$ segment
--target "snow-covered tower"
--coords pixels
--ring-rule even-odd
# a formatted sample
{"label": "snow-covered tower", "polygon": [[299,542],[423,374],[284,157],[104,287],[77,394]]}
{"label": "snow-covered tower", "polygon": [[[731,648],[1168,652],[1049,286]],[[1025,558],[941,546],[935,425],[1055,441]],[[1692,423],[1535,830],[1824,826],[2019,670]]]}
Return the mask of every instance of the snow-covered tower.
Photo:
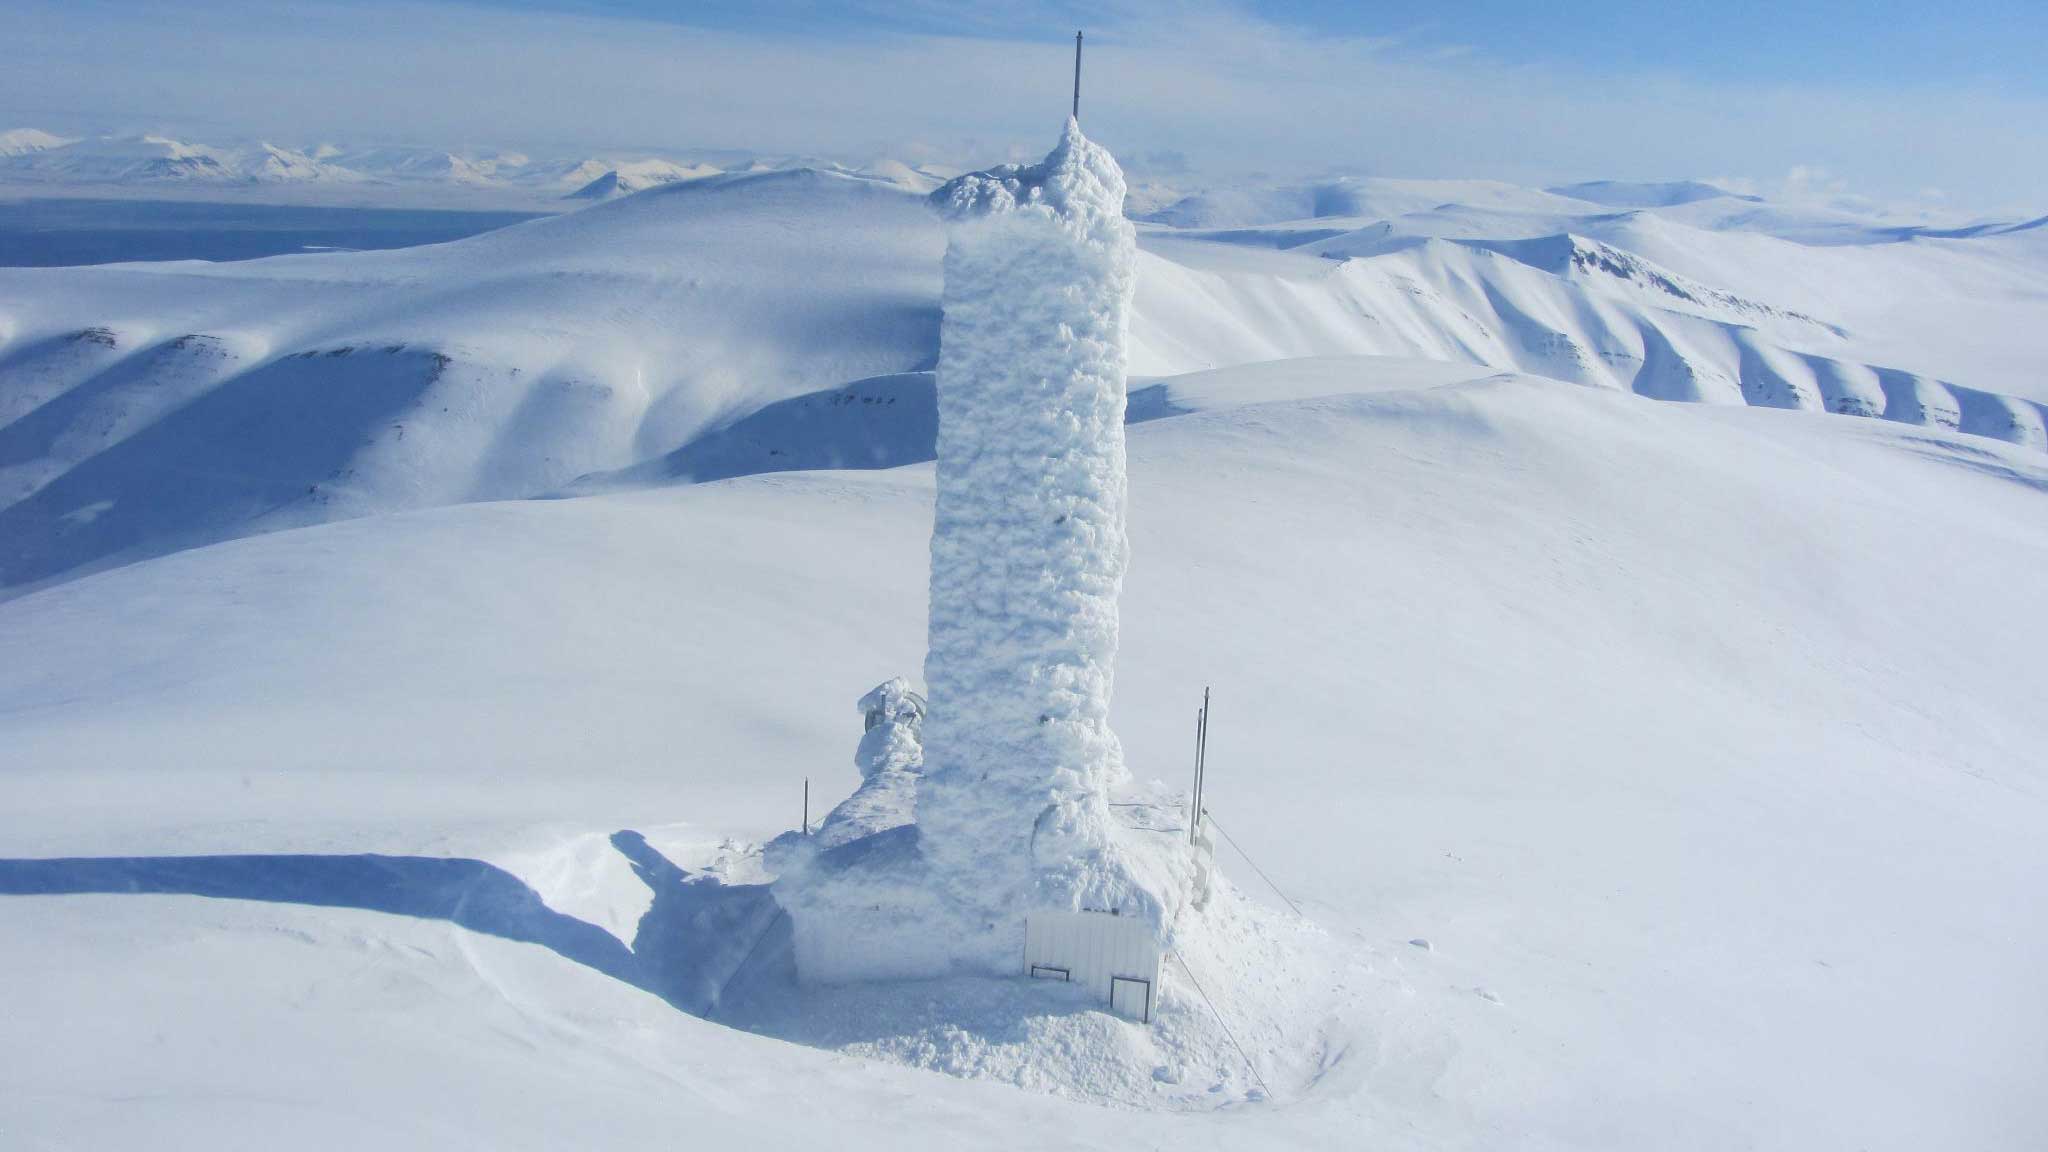
{"label": "snow-covered tower", "polygon": [[964,920],[951,946],[955,967],[1010,971],[1021,952],[1024,916],[1034,909],[1116,911],[1158,923],[1159,902],[1134,879],[1113,834],[1107,795],[1126,773],[1108,717],[1118,636],[1118,598],[1126,566],[1125,348],[1136,262],[1135,231],[1123,215],[1125,181],[1113,157],[1069,119],[1059,146],[1037,166],[1011,166],[956,178],[931,197],[949,222],[938,382],[937,499],[931,558],[925,777],[918,802],[922,852],[932,878]]}
{"label": "snow-covered tower", "polygon": [[1118,599],[1126,566],[1125,347],[1135,276],[1135,231],[1122,214],[1126,186],[1116,162],[1069,120],[1060,143],[1041,163],[961,176],[931,196],[948,226],[938,383],[937,499],[931,547],[928,706],[922,710],[920,763],[874,775],[810,837],[786,836],[770,847],[778,900],[790,915],[797,976],[807,984],[977,973],[1053,976],[1085,984],[1120,1013],[1149,1019],[1164,937],[1194,870],[1177,837],[1138,851],[1113,820],[1108,797],[1127,774],[1108,717],[1118,639]]}

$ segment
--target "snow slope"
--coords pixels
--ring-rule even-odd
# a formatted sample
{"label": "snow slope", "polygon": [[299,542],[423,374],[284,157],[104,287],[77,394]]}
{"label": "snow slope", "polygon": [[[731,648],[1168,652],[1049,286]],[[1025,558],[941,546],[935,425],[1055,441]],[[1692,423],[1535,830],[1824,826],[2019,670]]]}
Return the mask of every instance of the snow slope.
{"label": "snow slope", "polygon": [[[586,843],[634,827],[690,874],[715,874],[718,843],[792,827],[801,775],[850,791],[848,689],[916,662],[930,471],[784,474],[556,501],[477,504],[266,535],[89,576],[0,605],[0,644],[39,658],[0,667],[11,803],[0,814],[0,888],[91,890],[108,868],[163,891],[245,891],[257,904],[168,895],[49,895],[0,899],[9,971],[29,974],[1,1071],[0,1124],[28,1138],[202,1146],[224,1131],[345,1144],[545,1146],[573,1132],[644,1147],[686,1130],[753,1143],[824,1137],[850,1147],[1162,1143],[1199,1147],[2032,1147],[2048,1126],[2038,1095],[2043,919],[2028,912],[2044,860],[2040,620],[2025,598],[2048,553],[2048,465],[2012,446],[1889,423],[1683,406],[1521,376],[1446,383],[1443,367],[1357,359],[1248,405],[1284,368],[1165,384],[1177,412],[1131,429],[1132,566],[1115,719],[1135,773],[1184,784],[1188,711],[1199,682],[1218,686],[1210,787],[1215,818],[1319,925],[1315,941],[1264,952],[1286,914],[1214,922],[1231,947],[1182,943],[1273,1086],[1274,1102],[1205,1110],[1122,1024],[1043,1001],[1005,1007],[948,987],[874,1005],[815,1003],[788,1045],[686,1016],[604,972],[620,954],[561,921],[435,910],[379,915],[418,857],[478,859],[595,922],[620,900]],[[361,866],[280,862],[277,853],[392,854],[377,891],[305,887]],[[270,853],[268,862],[49,866],[25,858]],[[903,1062],[1039,1088],[1024,1092],[893,1069]],[[1093,1084],[1117,1110],[1040,1094]],[[1250,893],[1260,881],[1224,848],[1223,864]]]}
{"label": "snow slope", "polygon": [[[433,248],[264,260],[0,272],[0,964],[11,977],[0,1066],[0,1134],[21,1145],[654,1146],[689,1139],[884,1147],[2035,1148],[2043,1142],[2044,779],[2039,575],[2048,559],[2048,457],[2031,441],[2041,230],[1812,244],[1676,219],[1525,192],[1229,230],[1141,229],[1128,416],[1131,550],[1112,721],[1136,782],[1119,812],[1148,834],[1174,834],[1200,686],[1217,688],[1208,795],[1231,888],[1179,928],[1152,1032],[1008,980],[790,992],[757,845],[796,824],[805,776],[819,812],[858,785],[846,700],[923,660],[941,224],[902,185],[840,172],[717,175]],[[1853,400],[1884,420],[1786,410]]]}
{"label": "snow slope", "polygon": [[96,138],[12,152],[5,158],[11,175],[89,183],[146,183],[175,182],[226,183],[243,177],[235,158],[227,151],[156,135]]}
{"label": "snow slope", "polygon": [[[8,485],[0,532],[18,544],[0,562],[13,585],[116,555],[371,511],[547,492],[588,473],[615,469],[671,451],[761,405],[870,376],[930,367],[936,332],[938,229],[914,195],[873,181],[801,171],[676,184],[590,211],[420,249],[210,265],[195,262],[62,270],[0,270],[0,379],[9,413],[35,416],[0,429]],[[193,334],[230,353],[206,362],[208,390],[169,406],[120,386],[133,356],[196,358]],[[82,314],[105,320],[84,336],[68,317]],[[154,403],[154,423],[133,408]]]}
{"label": "snow slope", "polygon": [[[708,177],[466,240],[404,251],[65,269],[0,269],[0,525],[0,586],[19,588],[75,571],[253,531],[384,511],[555,492],[589,477],[784,468],[783,452],[878,465],[929,458],[930,392],[916,379],[937,357],[939,227],[908,187],[858,175],[806,169]],[[1761,235],[1709,233],[1639,214],[1579,219],[1572,232],[1523,213],[1530,192],[1515,205],[1410,215],[1365,226],[1235,233],[1144,232],[1130,368],[1154,376],[1280,359],[1368,354],[1441,359],[1550,376],[1667,399],[1825,410],[1970,432],[2029,446],[2048,445],[2032,313],[2048,284],[2048,253],[2030,232],[1816,249]]]}
{"label": "snow slope", "polygon": [[[2048,400],[2033,320],[2048,285],[2037,229],[2002,225],[1985,229],[1928,230],[1725,199],[1701,200],[1667,209],[1617,209],[1525,193],[1519,197],[1497,194],[1426,205],[1389,196],[1364,214],[1287,220],[1268,218],[1241,226],[1160,233],[1161,244],[1192,239],[1350,259],[1399,255],[1434,240],[1498,250],[1517,242],[1555,249],[1613,248],[1625,262],[1649,264],[1658,278],[1676,278],[1763,308],[1816,320],[1812,332],[1768,330],[1771,339],[1798,352],[1850,361],[2040,403]],[[1698,311],[1691,304],[1668,292],[1652,298],[1659,306]],[[1753,306],[1726,315],[1739,324],[1754,324]],[[1707,207],[1725,203],[1740,209],[1723,215]]]}
{"label": "snow slope", "polygon": [[1557,194],[1494,181],[1476,180],[1427,180],[1343,177],[1306,184],[1265,187],[1229,187],[1194,193],[1161,210],[1137,216],[1142,221],[1192,229],[1241,228],[1326,218],[1360,220],[1393,218],[1453,205],[1491,212],[1524,213],[1536,212],[1569,213],[1584,211],[1585,204]]}
{"label": "snow slope", "polygon": [[368,177],[334,158],[339,154],[330,149],[303,150],[261,141],[226,147],[209,146],[155,134],[66,139],[30,128],[0,133],[0,180],[27,184],[32,187],[166,185],[193,184],[212,186],[235,184],[359,183]]}
{"label": "snow slope", "polygon": [[623,164],[606,170],[582,186],[567,194],[570,199],[601,200],[619,197],[659,186],[717,175],[720,170],[706,165],[686,166],[660,160],[643,160]]}
{"label": "snow slope", "polygon": [[1638,208],[1666,208],[1723,198],[1752,203],[1762,202],[1760,197],[1730,192],[1710,183],[1688,180],[1653,182],[1635,182],[1598,180],[1551,188],[1547,190],[1560,196],[1613,207]]}
{"label": "snow slope", "polygon": [[[1474,242],[1389,237],[1376,232],[1362,239],[1347,233],[1283,251],[1156,234],[1150,237],[1135,329],[1136,361],[1158,371],[1308,355],[1381,354],[1457,360],[1515,369],[1671,400],[1808,409],[1954,428],[2036,448],[2048,447],[2048,414],[2031,389],[2013,394],[1965,388],[1934,377],[1862,360],[1855,340],[1816,316],[1704,286],[1606,245],[1567,235],[1534,241]],[[1352,242],[1366,246],[1361,259],[1346,250]]]}
{"label": "snow slope", "polygon": [[29,127],[0,131],[0,157],[17,157],[67,145],[74,141]]}

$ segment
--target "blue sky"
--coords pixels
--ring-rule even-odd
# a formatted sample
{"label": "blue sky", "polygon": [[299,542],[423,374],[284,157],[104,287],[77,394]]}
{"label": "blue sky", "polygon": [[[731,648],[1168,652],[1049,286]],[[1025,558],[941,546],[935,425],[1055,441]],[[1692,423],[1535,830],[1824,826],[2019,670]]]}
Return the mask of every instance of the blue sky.
{"label": "blue sky", "polygon": [[[1992,83],[2048,92],[2042,47],[2048,43],[2048,4],[2037,0],[1976,0],[1962,4],[1740,0],[1648,6],[1613,2],[1558,3],[1500,0],[1429,5],[1344,2],[1340,0],[1256,0],[1236,6],[1248,15],[1313,34],[1394,39],[1422,49],[1477,51],[1511,61],[1568,68],[1599,76],[1654,70],[1684,76],[1771,81],[1793,76],[1839,84],[1884,86],[1903,78]],[[792,35],[855,37],[886,32],[1063,40],[1077,24],[1111,36],[1143,36],[1145,23],[1172,11],[1166,6],[1088,3],[1013,4],[805,2],[801,0],[705,0],[683,4],[656,0],[485,0],[499,7],[624,15],[682,24]]]}
{"label": "blue sky", "polygon": [[1619,4],[1474,3],[1427,6],[1260,0],[959,3],[948,0],[828,4],[786,0],[362,0],[313,3],[188,0],[171,10],[139,0],[1,0],[10,34],[0,37],[0,124],[72,133],[149,130],[309,144],[327,140],[546,151],[723,148],[977,164],[1040,152],[1064,109],[1066,36],[1083,20],[1090,31],[1089,129],[1144,167],[1231,180],[1344,172],[1548,182],[1593,178],[1726,178],[1766,191],[1784,184],[2007,213],[2048,211],[2048,82],[2041,67],[2048,3],[1983,0],[1938,6],[1730,1],[1642,10]]}
{"label": "blue sky", "polygon": [[1771,81],[1792,77],[1846,85],[1886,86],[1907,78],[1961,82],[1987,80],[2043,91],[2042,43],[2048,38],[2048,5],[2036,0],[1981,0],[1960,4],[1786,0],[1714,0],[1710,3],[1635,5],[1616,2],[1564,4],[1499,0],[1438,6],[1418,20],[1411,5],[1365,5],[1321,0],[1309,3],[1258,3],[1253,8],[1270,18],[1324,31],[1403,36],[1430,43],[1461,44],[1500,57],[1570,68],[1601,76],[1654,70],[1692,77]]}

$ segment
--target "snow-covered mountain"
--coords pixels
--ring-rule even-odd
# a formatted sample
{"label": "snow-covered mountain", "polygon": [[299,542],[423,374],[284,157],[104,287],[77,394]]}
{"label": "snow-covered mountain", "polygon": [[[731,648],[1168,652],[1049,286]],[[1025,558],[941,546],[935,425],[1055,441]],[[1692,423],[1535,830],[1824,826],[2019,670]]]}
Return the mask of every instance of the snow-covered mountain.
{"label": "snow-covered mountain", "polygon": [[1341,177],[1325,181],[1266,187],[1224,187],[1192,193],[1164,208],[1135,216],[1142,221],[1201,229],[1257,226],[1327,218],[1386,219],[1451,206],[1492,213],[1537,213],[1570,214],[1583,211],[1586,205],[1554,194],[1494,181],[1474,180],[1425,180]]}
{"label": "snow-covered mountain", "polygon": [[396,147],[379,147],[357,150],[333,149],[334,159],[375,178],[390,180],[415,180],[467,185],[487,185],[501,174],[517,172],[527,164],[527,158],[521,154],[460,155],[440,150]]}
{"label": "snow-covered mountain", "polygon": [[102,184],[185,182],[216,184],[242,179],[245,174],[237,158],[231,152],[153,135],[88,139],[14,153],[0,163],[9,177]]}
{"label": "snow-covered mountain", "polygon": [[726,170],[773,171],[812,167],[871,175],[918,190],[928,190],[953,173],[912,166],[885,157],[859,168],[805,157],[712,151],[674,157],[611,153],[543,158],[516,150],[456,151],[400,145],[291,147],[260,141],[213,147],[154,134],[70,140],[25,127],[0,134],[0,185],[19,185],[31,192],[55,188],[91,192],[188,188],[218,191],[254,186],[317,198],[323,190],[334,190],[339,202],[360,202],[382,190],[401,199],[412,193],[440,193],[440,198],[458,206],[484,195],[492,205],[511,199],[540,205],[556,199],[607,200],[667,183],[704,178]]}
{"label": "snow-covered mountain", "polygon": [[[625,472],[711,450],[707,440],[792,405],[828,401],[860,381],[928,370],[935,354],[938,232],[914,193],[876,178],[803,169],[695,178],[581,212],[433,248],[210,265],[0,271],[0,403],[0,528],[15,542],[0,571],[12,586],[224,534],[467,500],[539,496],[591,474]],[[1354,228],[1361,217],[1329,217],[1259,229],[1145,232],[1132,368],[1149,377],[1299,357],[1388,356],[1465,363],[1664,399],[1877,417],[2048,450],[2048,383],[2030,371],[2030,330],[1994,323],[2025,308],[2021,291],[1976,325],[1920,323],[1913,359],[1892,358],[1896,328],[1931,303],[1833,288],[1833,261],[1858,256],[1857,280],[1895,285],[1949,279],[1949,304],[1968,304],[1972,284],[2041,282],[2021,234],[1812,249],[1760,236],[1716,234],[1638,214],[1552,217],[1545,193],[1518,198],[1487,188],[1491,209],[1441,205]],[[266,409],[290,395],[325,414],[231,435],[250,463],[196,489],[158,484],[162,470],[196,468],[256,403]],[[878,429],[831,422],[833,450],[903,464],[927,449],[864,442]],[[905,428],[929,425],[929,386],[898,396]],[[1489,220],[1500,235],[1570,223],[1588,229],[1512,239],[1465,239]],[[1716,288],[1728,262],[1763,258],[1774,270]],[[1415,203],[1429,196],[1397,188],[1379,191],[1381,203]]]}
{"label": "snow-covered mountain", "polygon": [[1808,245],[1865,245],[1925,236],[1950,238],[2010,229],[2020,222],[1980,219],[1922,209],[1901,210],[1840,198],[1805,196],[1782,202],[1697,181],[1641,182],[1594,181],[1541,191],[1493,181],[1338,177],[1326,180],[1271,186],[1225,186],[1173,197],[1168,189],[1152,189],[1145,206],[1134,201],[1130,211],[1134,219],[1192,229],[1253,229],[1292,225],[1297,232],[1313,221],[1403,221],[1409,228],[1435,235],[1498,238],[1562,231],[1571,223],[1646,216],[1706,231],[1763,234]]}
{"label": "snow-covered mountain", "polygon": [[7,133],[9,141],[22,141],[21,145],[0,148],[0,179],[65,185],[104,186],[191,184],[214,186],[238,183],[357,182],[366,178],[346,165],[334,162],[332,149],[317,154],[262,142],[236,148],[216,148],[156,135],[64,140],[31,130]]}
{"label": "snow-covered mountain", "polygon": [[[764,841],[852,789],[859,694],[923,658],[942,236],[912,174],[876,173],[791,169],[711,174],[431,248],[206,263],[0,270],[0,652],[0,954],[16,995],[0,1060],[0,1129],[40,1143],[215,1145],[249,1137],[333,1145],[651,1146],[675,1140],[888,1147],[2031,1148],[2048,1125],[2037,1080],[2048,920],[2029,913],[2048,859],[2039,575],[2048,565],[2048,383],[2039,372],[2048,229],[1911,230],[1719,195],[1631,207],[1491,183],[1373,180],[1206,196],[1141,227],[1128,419],[1131,555],[1113,716],[1145,815],[1175,826],[1200,686],[1217,687],[1209,789],[1229,896],[1178,940],[1151,1031],[1011,981],[796,993],[759,974],[778,946],[758,917]],[[317,148],[303,156],[370,176],[380,162]]]}
{"label": "snow-covered mountain", "polygon": [[35,129],[22,128],[0,131],[0,157],[15,157],[43,151],[64,146],[74,141]]}
{"label": "snow-covered mountain", "polygon": [[[604,171],[568,195],[572,199],[597,200],[610,199],[658,186],[703,178],[719,174],[719,169],[706,165],[682,165],[660,160],[644,160],[620,165]],[[578,175],[598,162],[591,162],[578,168]]]}
{"label": "snow-covered mountain", "polygon": [[251,152],[237,158],[239,170],[251,179],[260,182],[360,182],[368,178],[343,164],[332,162],[332,151],[327,156],[286,148],[264,143]]}

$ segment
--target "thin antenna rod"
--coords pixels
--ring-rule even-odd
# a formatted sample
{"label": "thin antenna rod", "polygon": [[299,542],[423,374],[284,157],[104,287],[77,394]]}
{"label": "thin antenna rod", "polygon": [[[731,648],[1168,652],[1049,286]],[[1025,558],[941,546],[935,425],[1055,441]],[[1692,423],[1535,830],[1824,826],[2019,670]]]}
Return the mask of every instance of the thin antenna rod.
{"label": "thin antenna rod", "polygon": [[1072,110],[1072,118],[1078,121],[1078,113],[1080,90],[1082,46],[1082,32],[1076,31],[1076,43]]}
{"label": "thin antenna rod", "polygon": [[1193,846],[1202,832],[1202,791],[1208,787],[1208,689],[1202,689],[1202,708],[1194,714],[1194,795],[1188,798],[1188,842]]}
{"label": "thin antenna rod", "polygon": [[807,776],[803,782],[803,835],[810,836],[808,817],[809,782]]}

